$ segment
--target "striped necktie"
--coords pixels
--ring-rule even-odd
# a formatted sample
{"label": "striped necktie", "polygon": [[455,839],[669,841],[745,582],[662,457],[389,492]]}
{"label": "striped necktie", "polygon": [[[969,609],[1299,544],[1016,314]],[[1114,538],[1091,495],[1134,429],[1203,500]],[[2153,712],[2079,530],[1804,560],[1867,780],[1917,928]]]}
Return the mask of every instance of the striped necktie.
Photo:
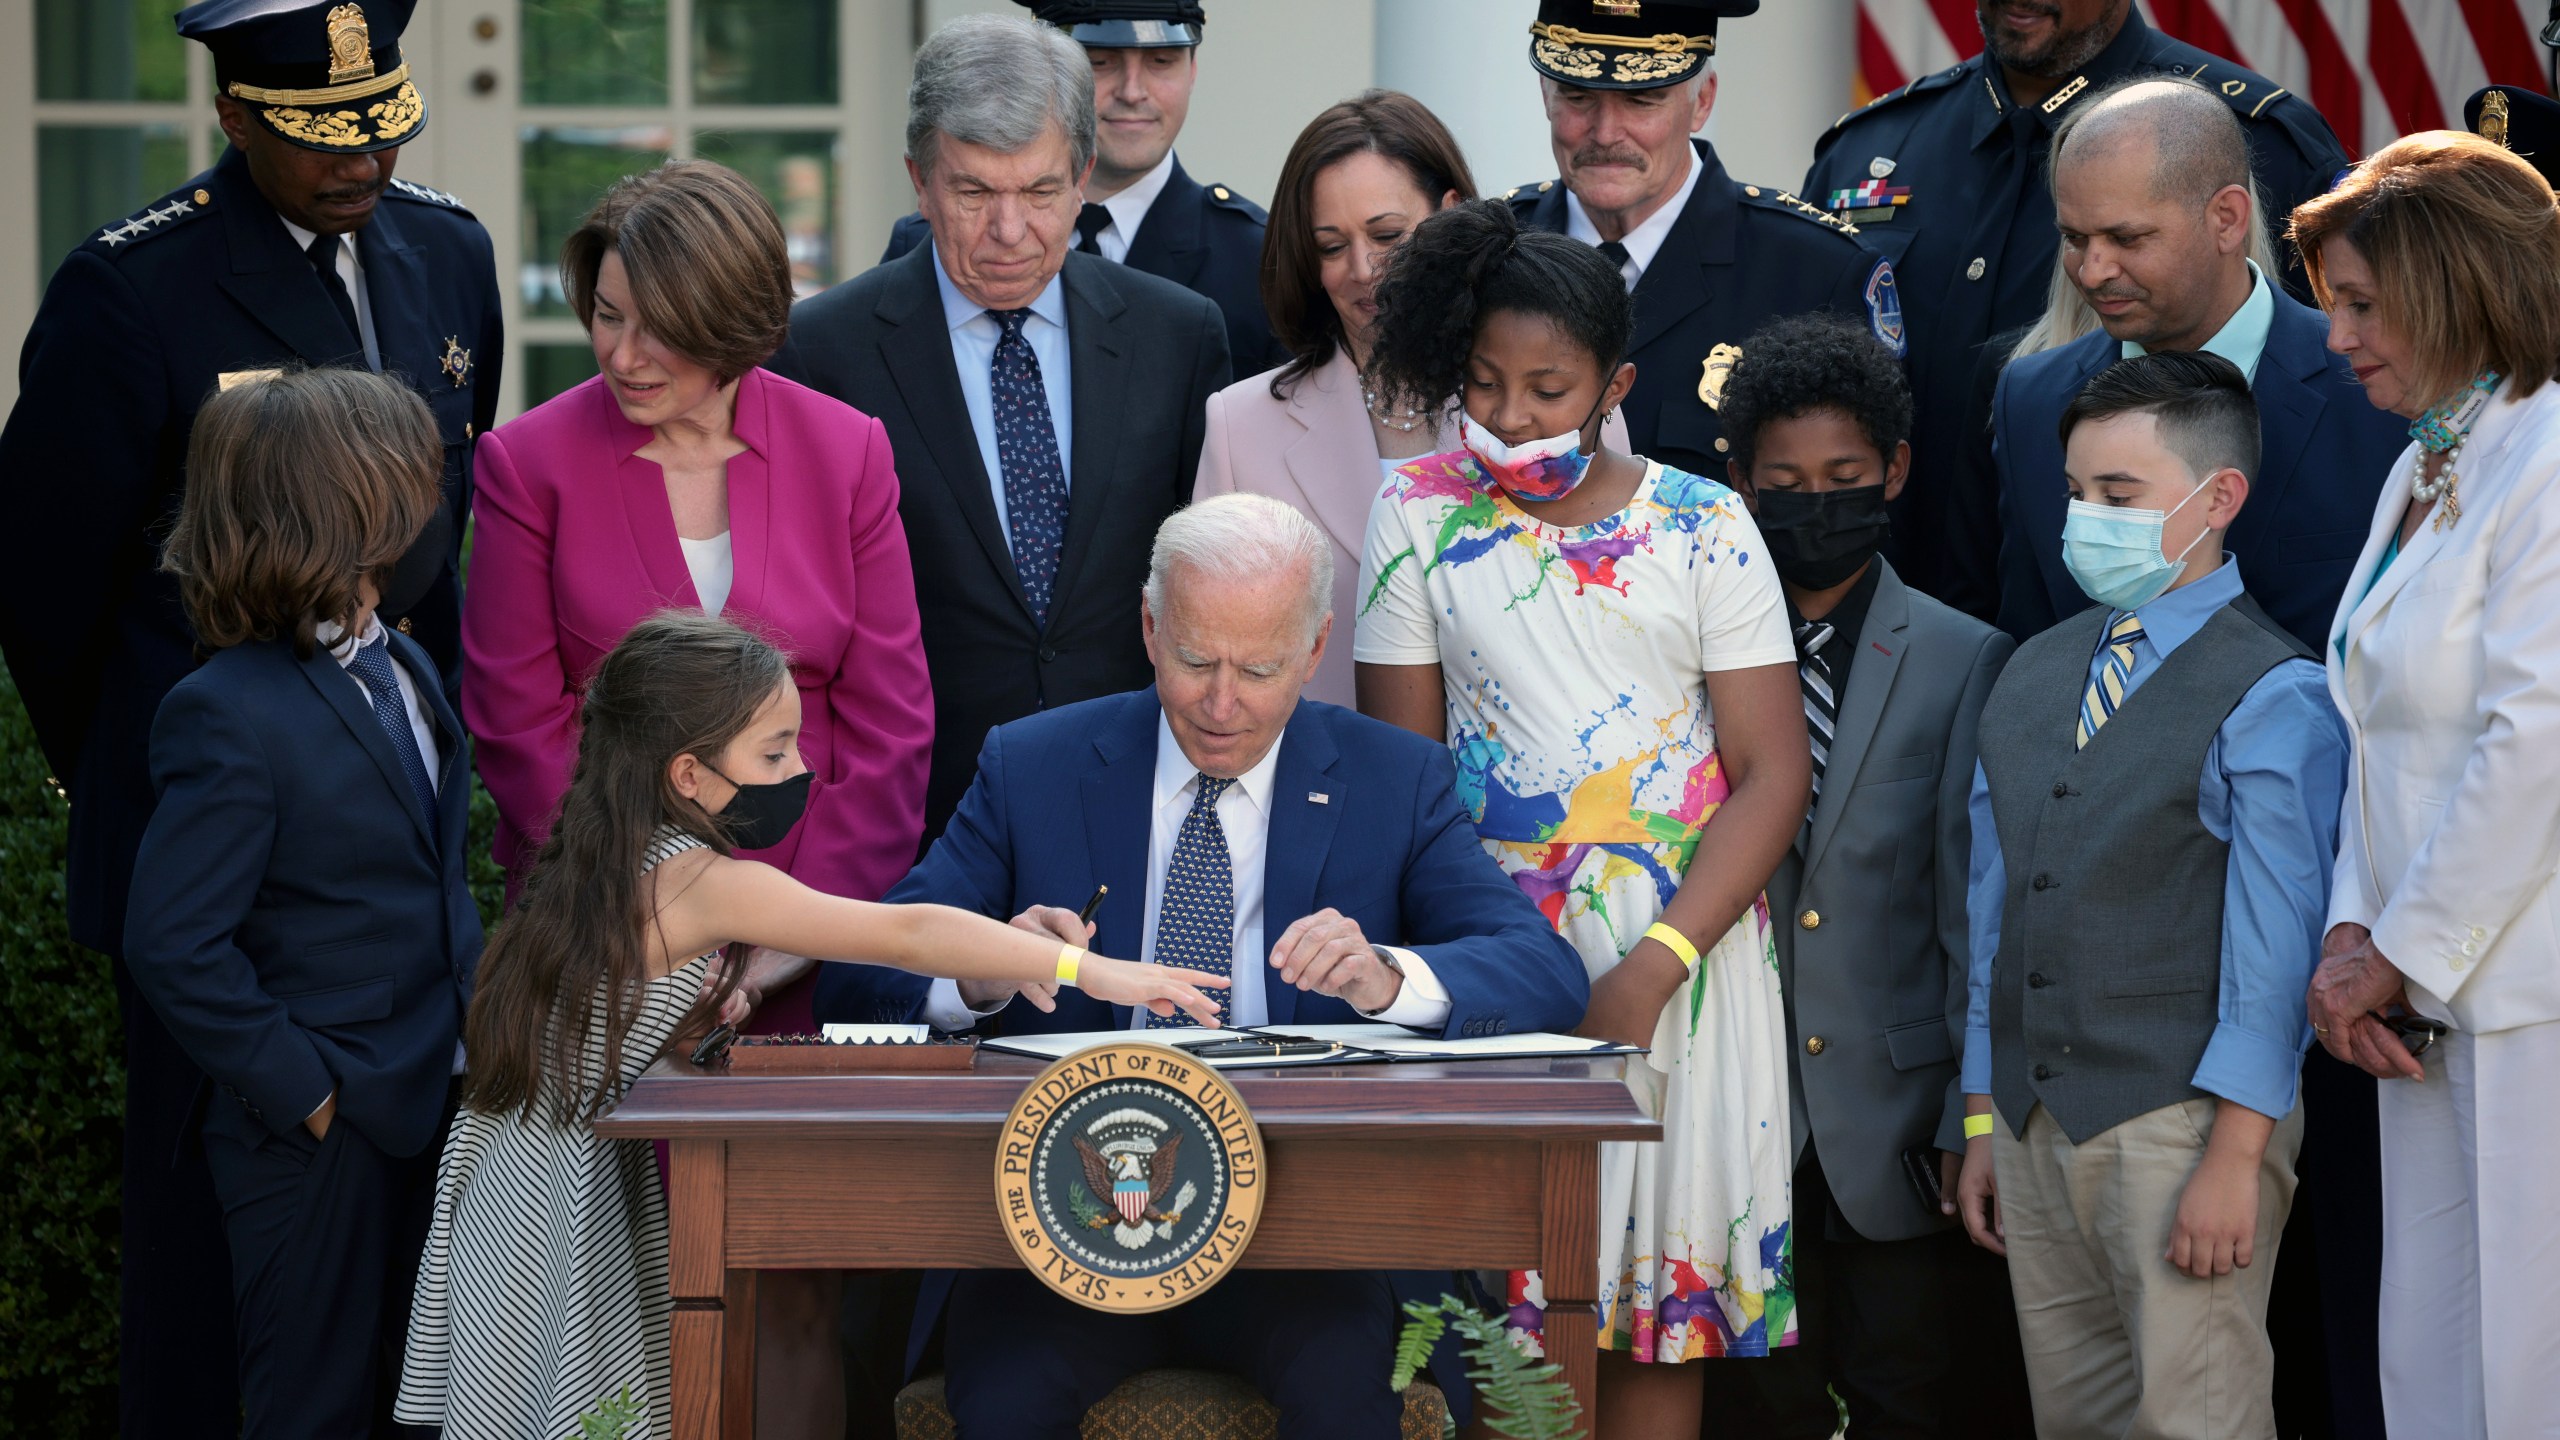
{"label": "striped necktie", "polygon": [[1824,622],[1799,622],[1794,628],[1794,637],[1800,657],[1800,679],[1812,756],[1812,787],[1808,804],[1807,827],[1811,824],[1813,805],[1817,802],[1836,726],[1837,706],[1830,667],[1821,652],[1834,640],[1834,627]]}
{"label": "striped necktie", "polygon": [[[1198,775],[1195,800],[1180,829],[1165,879],[1152,958],[1155,964],[1229,976],[1235,947],[1232,861],[1215,806],[1236,780]],[[1147,1013],[1146,1028],[1177,1028],[1198,1023],[1178,1010],[1171,1017]],[[1230,1012],[1226,994],[1209,990],[1223,1024]]]}
{"label": "striped necktie", "polygon": [[2084,748],[2124,701],[2135,658],[2133,645],[2146,634],[2137,615],[2125,612],[2108,630],[2104,665],[2085,691],[2080,711],[2075,748]]}

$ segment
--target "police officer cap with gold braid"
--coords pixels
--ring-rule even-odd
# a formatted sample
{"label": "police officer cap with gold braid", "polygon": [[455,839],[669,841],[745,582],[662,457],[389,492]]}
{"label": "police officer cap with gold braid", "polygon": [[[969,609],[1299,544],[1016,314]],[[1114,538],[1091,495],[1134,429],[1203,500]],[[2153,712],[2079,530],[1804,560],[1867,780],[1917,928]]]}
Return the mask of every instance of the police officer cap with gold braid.
{"label": "police officer cap with gold braid", "polygon": [[1537,20],[1530,26],[1532,63],[1541,74],[1562,84],[1588,89],[1639,90],[1671,86],[1695,76],[1714,53],[1718,19],[1753,15],[1761,0],[1541,0]]}
{"label": "police officer cap with gold braid", "polygon": [[2535,91],[2517,86],[2491,85],[2470,96],[2463,109],[2465,128],[2501,145],[2534,166],[2555,189],[2560,192],[2560,103]]}
{"label": "police officer cap with gold braid", "polygon": [[206,0],[176,14],[179,35],[206,45],[214,57],[217,94],[241,104],[287,142],[326,153],[363,153],[401,146],[422,131],[426,108],[397,44],[414,10],[415,0]]}
{"label": "police officer cap with gold braid", "polygon": [[1194,47],[1201,43],[1205,14],[1197,0],[1016,0],[1034,11],[1037,19],[1066,30],[1077,43],[1094,48],[1155,48]]}

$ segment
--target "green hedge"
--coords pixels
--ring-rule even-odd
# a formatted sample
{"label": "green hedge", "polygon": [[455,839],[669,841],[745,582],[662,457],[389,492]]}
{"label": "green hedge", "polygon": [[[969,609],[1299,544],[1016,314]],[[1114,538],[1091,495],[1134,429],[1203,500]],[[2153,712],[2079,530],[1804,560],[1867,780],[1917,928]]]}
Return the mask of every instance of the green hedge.
{"label": "green hedge", "polygon": [[42,1416],[45,1434],[113,1436],[116,1380],[118,1154],[123,1081],[119,1019],[108,960],[69,942],[62,876],[68,806],[53,784],[14,685],[0,669],[0,1008],[15,1042],[0,1047],[0,1109],[14,1182],[0,1196],[0,1412],[26,1423]]}
{"label": "green hedge", "polygon": [[[13,682],[0,667],[0,1010],[12,1037],[0,1050],[0,1108],[13,1183],[0,1193],[0,1413],[31,1434],[114,1436],[116,1390],[118,1154],[122,1097],[121,1032],[108,960],[69,942],[62,881],[68,806],[54,786]],[[494,921],[501,893],[501,876],[488,854],[495,809],[475,779],[470,844],[471,886],[486,919]]]}

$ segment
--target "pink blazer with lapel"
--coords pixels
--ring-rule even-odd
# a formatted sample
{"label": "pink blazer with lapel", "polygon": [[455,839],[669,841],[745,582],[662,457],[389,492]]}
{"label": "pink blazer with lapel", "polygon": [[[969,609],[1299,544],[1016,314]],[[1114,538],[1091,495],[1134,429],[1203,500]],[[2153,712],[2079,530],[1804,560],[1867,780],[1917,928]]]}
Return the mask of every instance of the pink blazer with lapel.
{"label": "pink blazer with lapel", "polygon": [[[1329,538],[1334,557],[1333,626],[1327,651],[1304,695],[1348,708],[1355,707],[1352,620],[1359,610],[1357,588],[1368,515],[1386,479],[1363,399],[1359,374],[1347,352],[1338,347],[1332,359],[1287,388],[1286,399],[1274,399],[1270,386],[1276,369],[1237,382],[1209,398],[1205,439],[1194,498],[1238,491],[1284,500],[1313,519]],[[1460,448],[1457,419],[1453,411],[1418,458]],[[1628,447],[1624,420],[1615,410],[1603,420],[1603,443],[1622,451]]]}
{"label": "pink blazer with lapel", "polygon": [[[735,579],[723,614],[775,637],[788,653],[803,703],[802,756],[816,776],[806,817],[789,840],[760,856],[823,892],[877,900],[915,861],[933,716],[890,445],[878,420],[759,368],[738,384],[734,430],[748,447],[727,465]],[[476,740],[479,770],[501,813],[495,854],[511,870],[531,859],[568,784],[578,745],[577,703],[587,676],[630,626],[663,607],[700,605],[682,554],[659,465],[635,454],[652,433],[625,420],[601,379],[591,380],[481,437],[476,454],[475,535],[464,612],[464,715]]]}
{"label": "pink blazer with lapel", "polygon": [[[1205,439],[1194,498],[1233,492],[1260,494],[1285,501],[1313,519],[1329,538],[1334,558],[1333,632],[1306,697],[1347,707],[1355,705],[1351,640],[1361,554],[1370,505],[1383,487],[1381,460],[1364,406],[1358,374],[1347,353],[1338,348],[1332,360],[1288,386],[1286,399],[1274,399],[1269,389],[1276,369],[1237,382],[1209,398]],[[1453,420],[1439,439],[1417,455],[1458,448]]]}

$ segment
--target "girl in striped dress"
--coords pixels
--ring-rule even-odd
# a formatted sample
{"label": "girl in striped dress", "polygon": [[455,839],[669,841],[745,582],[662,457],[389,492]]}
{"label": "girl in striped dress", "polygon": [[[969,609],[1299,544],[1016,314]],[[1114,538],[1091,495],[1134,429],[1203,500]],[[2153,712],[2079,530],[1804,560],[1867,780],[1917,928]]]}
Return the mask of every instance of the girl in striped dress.
{"label": "girl in striped dress", "polygon": [[637,625],[600,665],[587,690],[576,772],[517,908],[484,953],[465,1031],[471,1068],[464,1103],[439,1163],[431,1232],[421,1262],[396,1415],[404,1423],[440,1425],[448,1440],[545,1440],[577,1431],[579,1414],[626,1390],[646,1417],[626,1440],[668,1436],[670,1359],[666,1213],[648,1145],[600,1138],[587,1123],[614,1103],[675,1038],[735,1009],[738,968],[722,958],[753,945],[965,978],[1072,983],[1098,997],[1215,1023],[1215,1004],[1197,989],[1225,979],[1098,957],[946,906],[886,906],[820,895],[775,869],[728,853],[772,845],[797,823],[809,780],[796,748],[801,701],[782,653],[718,617],[671,611]]}

